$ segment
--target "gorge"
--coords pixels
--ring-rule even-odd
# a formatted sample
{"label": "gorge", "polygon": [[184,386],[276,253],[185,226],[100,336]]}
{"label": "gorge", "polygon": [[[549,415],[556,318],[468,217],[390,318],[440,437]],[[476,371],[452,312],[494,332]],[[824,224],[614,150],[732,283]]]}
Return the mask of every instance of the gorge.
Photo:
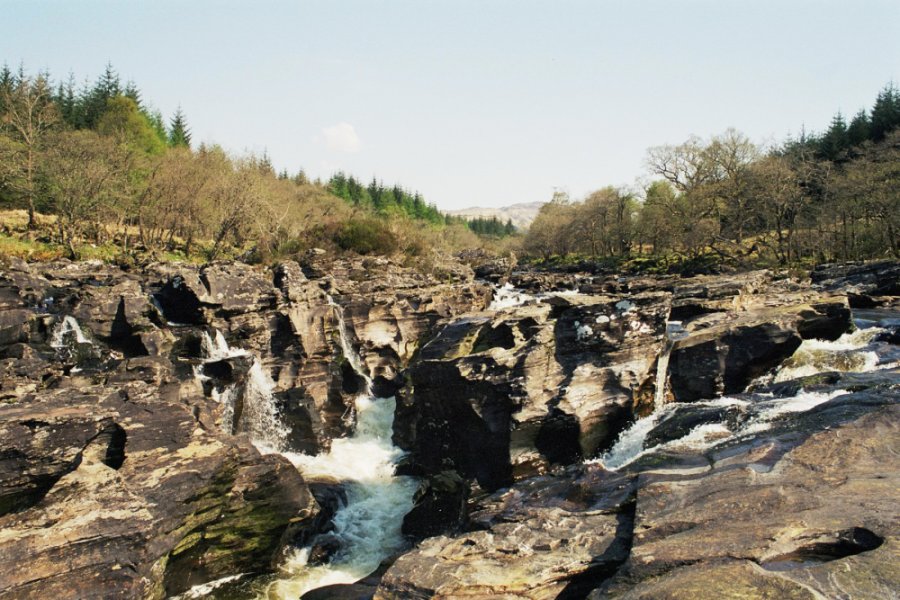
{"label": "gorge", "polygon": [[490,262],[470,267],[452,260],[425,274],[381,258],[329,259],[313,251],[265,270],[231,261],[198,266],[154,263],[126,270],[100,263],[10,261],[0,272],[0,530],[0,598],[77,597],[114,598],[719,598],[723,597],[884,598],[898,590],[897,407],[900,378],[900,264],[889,262],[823,266],[803,275],[761,271],[688,277],[527,270]]}

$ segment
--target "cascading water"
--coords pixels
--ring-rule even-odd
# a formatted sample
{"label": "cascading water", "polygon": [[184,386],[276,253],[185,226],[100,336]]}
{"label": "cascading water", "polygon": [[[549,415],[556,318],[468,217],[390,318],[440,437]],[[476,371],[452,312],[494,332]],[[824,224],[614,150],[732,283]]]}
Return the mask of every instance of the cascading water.
{"label": "cascading water", "polygon": [[285,600],[298,598],[307,591],[327,585],[356,582],[375,571],[383,560],[404,547],[406,542],[401,530],[403,516],[412,509],[417,483],[413,478],[394,476],[395,464],[404,453],[391,444],[391,437],[395,400],[391,398],[361,397],[357,399],[357,429],[352,437],[333,440],[329,454],[316,456],[288,453],[283,454],[295,464],[307,480],[342,482],[346,496],[346,503],[338,509],[333,519],[333,535],[340,543],[340,548],[326,565],[309,565],[310,547],[294,551],[282,566],[279,578],[267,586],[260,598]]}
{"label": "cascading water", "polygon": [[536,297],[517,289],[511,283],[507,283],[502,286],[494,286],[494,290],[493,298],[488,310],[493,311],[498,311],[522,305],[528,302],[536,300]]}
{"label": "cascading water", "polygon": [[508,282],[501,286],[493,285],[493,299],[487,310],[495,312],[500,311],[538,301],[542,299],[557,296],[564,296],[577,294],[578,290],[565,290],[541,293],[537,294],[531,294],[515,287]]}
{"label": "cascading water", "polygon": [[874,327],[866,329],[860,329],[843,335],[835,341],[816,340],[805,340],[795,352],[776,373],[773,381],[780,382],[828,371],[851,372],[849,371],[864,372],[875,370],[879,365],[879,356],[874,350],[866,348],[878,335],[885,332],[883,328]]}
{"label": "cascading water", "polygon": [[339,542],[340,547],[327,564],[310,565],[311,547],[295,550],[282,565],[279,577],[267,585],[259,596],[266,599],[293,600],[310,590],[333,584],[355,582],[374,572],[383,561],[407,543],[401,531],[403,517],[413,508],[413,496],[419,484],[412,477],[394,476],[396,463],[404,453],[391,442],[395,405],[395,398],[374,398],[371,391],[372,380],[352,346],[341,307],[329,297],[329,303],[335,310],[342,351],[354,370],[366,383],[366,390],[355,399],[356,427],[353,436],[333,440],[329,453],[313,456],[289,452],[282,452],[300,471],[306,480],[341,484],[346,495],[346,503],[339,507],[333,519],[333,530],[328,535]]}
{"label": "cascading water", "polygon": [[[611,449],[598,458],[587,462],[603,464],[608,469],[618,469],[647,454],[664,449],[686,447],[696,451],[702,451],[724,440],[766,430],[778,419],[789,413],[805,412],[846,392],[842,389],[823,392],[809,392],[802,389],[793,397],[761,399],[753,403],[749,418],[733,431],[725,423],[707,423],[694,428],[683,437],[645,449],[648,434],[659,424],[665,421],[678,406],[664,403],[665,378],[671,346],[680,334],[679,328],[671,330],[667,327],[667,344],[658,362],[657,383],[654,412],[634,422],[631,427],[622,432]],[[849,371],[864,372],[900,366],[897,361],[882,361],[875,347],[875,339],[887,330],[877,327],[868,327],[844,335],[836,341],[810,340],[804,341],[795,353],[770,380],[778,382],[828,371]],[[750,407],[752,402],[739,398],[723,397],[711,401],[691,403],[692,407],[705,408]]]}
{"label": "cascading water", "polygon": [[685,335],[681,321],[667,321],[664,346],[657,362],[657,366],[654,401],[654,412],[661,410],[665,404],[668,370],[671,355],[676,341]]}
{"label": "cascading water", "polygon": [[628,429],[622,432],[613,447],[599,459],[607,468],[616,469],[632,461],[644,452],[643,446],[647,435],[659,421],[664,412],[666,405],[666,393],[669,361],[676,341],[685,334],[680,321],[668,321],[666,325],[665,343],[657,361],[654,400],[654,411],[649,415],[639,419]]}
{"label": "cascading water", "polygon": [[71,340],[78,344],[92,344],[91,340],[84,334],[77,320],[74,317],[66,315],[58,324],[53,331],[50,342],[51,347],[56,348],[65,348]]}
{"label": "cascading water", "polygon": [[[234,430],[247,433],[258,448],[268,452],[284,450],[288,430],[280,421],[274,394],[274,383],[264,369],[258,358],[243,349],[231,349],[220,330],[215,330],[214,337],[203,331],[201,345],[206,355],[205,364],[238,357],[252,357],[252,363],[243,384],[233,383],[220,392],[213,387],[212,397],[224,406],[222,421],[225,429],[230,433]],[[243,401],[241,411],[236,424],[234,413],[239,394]],[[202,372],[202,368],[195,368],[195,376],[201,384],[207,378]]]}
{"label": "cascading water", "polygon": [[362,378],[366,384],[364,395],[370,395],[372,388],[372,380],[358,355],[352,346],[343,313],[343,309],[331,296],[326,294],[327,303],[333,308],[338,325],[339,339],[343,355],[353,368],[354,372]]}

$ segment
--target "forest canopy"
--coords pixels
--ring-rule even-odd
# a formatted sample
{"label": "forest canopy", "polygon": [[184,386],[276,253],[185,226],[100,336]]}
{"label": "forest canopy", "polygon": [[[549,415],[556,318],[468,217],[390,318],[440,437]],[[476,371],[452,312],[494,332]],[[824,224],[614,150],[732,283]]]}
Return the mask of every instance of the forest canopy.
{"label": "forest canopy", "polygon": [[848,124],[839,112],[822,134],[802,134],[770,149],[762,147],[734,128],[705,140],[694,136],[680,144],[654,147],[647,150],[646,167],[652,179],[640,189],[605,187],[576,202],[559,192],[541,210],[524,240],[525,251],[542,260],[584,257],[595,260],[652,259],[657,262],[728,262],[740,265],[790,265],[841,260],[859,260],[888,256],[900,259],[900,92],[890,83],[878,95],[870,110],[860,110]]}
{"label": "forest canopy", "polygon": [[328,182],[310,181],[303,170],[276,173],[268,156],[232,156],[216,145],[194,145],[187,117],[180,107],[168,120],[146,100],[133,82],[124,83],[110,64],[95,82],[76,85],[74,76],[55,84],[47,72],[31,76],[22,67],[15,73],[6,65],[0,72],[0,207],[26,209],[28,230],[38,229],[38,214],[54,217],[53,228],[44,240],[62,246],[70,257],[78,257],[85,244],[117,246],[119,252],[166,252],[188,257],[196,253],[206,260],[238,253],[262,259],[314,247],[369,253],[421,255],[427,248],[452,249],[480,244],[467,221],[444,215],[418,193],[411,193],[400,185],[386,186],[375,178],[367,186],[339,171]]}
{"label": "forest canopy", "polygon": [[[303,170],[276,172],[268,155],[233,156],[218,146],[194,142],[187,115],[179,108],[167,119],[149,103],[134,82],[124,83],[110,64],[96,80],[77,86],[74,77],[55,83],[48,74],[0,68],[0,208],[25,211],[24,237],[78,258],[91,248],[107,248],[109,253],[127,257],[137,253],[203,260],[239,256],[247,260],[267,260],[316,248],[367,254],[401,254],[412,258],[482,246],[499,253],[515,251],[541,262],[583,260],[666,270],[684,263],[791,266],[816,262],[900,256],[900,93],[892,83],[882,88],[870,109],[861,109],[848,120],[839,112],[821,134],[807,134],[764,148],[733,128],[704,140],[694,135],[680,144],[652,147],[646,152],[647,183],[634,187],[603,187],[576,201],[559,191],[542,208],[526,234],[495,217],[461,218],[443,214],[418,192],[338,172],[325,181],[310,181]],[[0,223],[0,243],[13,234],[11,226]]]}

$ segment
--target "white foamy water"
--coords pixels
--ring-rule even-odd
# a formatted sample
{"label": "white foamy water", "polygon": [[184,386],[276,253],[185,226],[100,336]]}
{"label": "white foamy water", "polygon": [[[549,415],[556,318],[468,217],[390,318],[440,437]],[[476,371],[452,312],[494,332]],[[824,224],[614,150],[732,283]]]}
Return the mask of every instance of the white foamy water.
{"label": "white foamy water", "polygon": [[[254,444],[269,451],[280,451],[286,449],[286,440],[289,430],[281,422],[274,394],[275,384],[257,357],[245,350],[230,348],[222,332],[216,329],[213,336],[204,331],[201,337],[201,345],[206,357],[204,364],[237,357],[252,357],[253,361],[242,386],[238,383],[232,384],[220,392],[214,388],[211,394],[212,398],[223,405],[222,426],[228,434],[235,431],[247,433]],[[196,380],[201,384],[209,378],[202,374],[202,368],[195,367],[194,372]],[[242,409],[237,423],[234,422],[236,403],[242,399]]]}
{"label": "white foamy water", "polygon": [[343,309],[331,296],[326,294],[328,304],[333,307],[335,312],[339,330],[339,340],[344,357],[348,360],[354,371],[364,379],[366,387],[365,390],[365,395],[371,395],[372,385],[372,380],[363,364],[359,355],[352,346],[343,313]]}
{"label": "white foamy water", "polygon": [[266,599],[293,600],[310,590],[332,584],[356,582],[375,571],[383,560],[405,546],[405,539],[401,532],[402,518],[412,509],[417,483],[413,478],[394,476],[395,465],[404,453],[391,443],[393,418],[396,405],[394,398],[377,399],[361,396],[357,400],[357,429],[351,437],[333,440],[331,451],[327,454],[312,456],[294,453],[283,453],[301,472],[306,479],[343,482],[347,497],[347,504],[339,508],[333,519],[334,534],[342,546],[327,565],[308,565],[310,548],[297,549],[282,566],[279,579],[270,584],[261,596]]}
{"label": "white foamy water", "polygon": [[[694,428],[684,437],[644,449],[648,434],[659,424],[663,422],[674,408],[664,403],[665,377],[668,365],[668,342],[658,362],[654,413],[638,420],[622,432],[611,449],[599,457],[588,462],[601,464],[610,469],[618,469],[649,453],[664,449],[686,448],[695,451],[704,451],[726,439],[757,433],[768,429],[777,421],[792,413],[805,412],[846,392],[842,389],[826,392],[809,392],[802,389],[793,397],[757,401],[754,407],[758,408],[743,425],[733,432],[725,423],[707,423]],[[886,330],[879,327],[870,327],[845,334],[835,341],[805,340],[792,357],[786,361],[773,378],[771,375],[753,382],[750,387],[773,381],[780,382],[828,371],[865,372],[897,366],[896,362],[880,363],[877,352],[872,347],[874,338]],[[691,403],[695,405],[710,407],[736,405],[749,406],[750,402],[735,398],[724,397],[712,401]],[[667,338],[678,336],[680,327],[673,327],[671,333],[667,326]]]}
{"label": "white foamy water", "polygon": [[[611,449],[599,457],[586,462],[603,465],[609,469],[618,469],[634,461],[638,458],[662,448],[683,448],[702,449],[710,446],[732,433],[724,424],[716,423],[704,424],[694,428],[686,435],[681,438],[644,449],[644,445],[650,432],[676,410],[678,404],[669,404],[651,414],[636,421],[629,428],[622,432]],[[691,403],[695,406],[710,407],[747,406],[748,401],[728,397],[724,397],[710,401]]]}
{"label": "white foamy water", "polygon": [[66,315],[57,325],[53,331],[50,342],[51,347],[56,348],[66,348],[68,339],[72,339],[79,344],[92,344],[91,340],[84,334],[77,320],[74,317]]}
{"label": "white foamy water", "polygon": [[622,432],[613,447],[599,458],[587,461],[591,463],[599,463],[610,469],[617,469],[633,461],[645,452],[643,446],[647,436],[659,421],[662,411],[655,412],[634,422],[629,428]]}
{"label": "white foamy water", "polygon": [[493,299],[487,310],[496,312],[512,308],[533,302],[537,302],[543,299],[556,296],[561,297],[576,295],[580,292],[576,289],[570,290],[562,290],[532,294],[515,287],[508,282],[501,286],[492,286],[493,290]]}
{"label": "white foamy water", "polygon": [[526,293],[516,288],[511,283],[507,283],[502,286],[494,286],[494,295],[491,303],[487,309],[491,311],[499,311],[523,305],[528,302],[536,301],[537,297],[533,295]]}
{"label": "white foamy water", "polygon": [[[776,373],[774,381],[781,382],[829,371],[852,372],[869,372],[879,368],[879,358],[875,350],[865,350],[879,334],[886,330],[879,327],[871,327],[844,334],[835,341],[817,340],[804,340],[795,352]],[[884,364],[882,368],[890,365]]]}
{"label": "white foamy water", "polygon": [[170,600],[193,600],[205,598],[219,588],[227,584],[241,579],[245,574],[230,575],[207,583],[194,586],[187,591],[177,596],[170,598]]}

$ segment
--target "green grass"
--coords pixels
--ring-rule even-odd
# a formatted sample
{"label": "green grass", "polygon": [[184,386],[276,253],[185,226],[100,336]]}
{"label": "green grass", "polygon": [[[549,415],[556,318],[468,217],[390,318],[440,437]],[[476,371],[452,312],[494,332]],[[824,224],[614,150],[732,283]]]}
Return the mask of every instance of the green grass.
{"label": "green grass", "polygon": [[60,245],[31,240],[0,233],[0,257],[17,257],[25,260],[38,261],[46,261],[55,260],[64,257],[66,253],[65,249]]}

